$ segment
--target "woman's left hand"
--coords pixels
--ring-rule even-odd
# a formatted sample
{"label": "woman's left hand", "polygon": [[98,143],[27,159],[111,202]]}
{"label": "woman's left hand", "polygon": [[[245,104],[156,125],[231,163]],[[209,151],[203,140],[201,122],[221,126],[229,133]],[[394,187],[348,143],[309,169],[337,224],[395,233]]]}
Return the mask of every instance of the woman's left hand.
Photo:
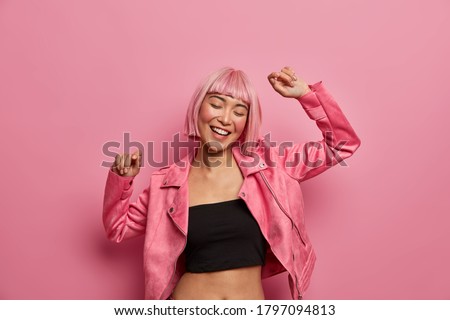
{"label": "woman's left hand", "polygon": [[297,76],[292,68],[286,66],[279,72],[273,72],[269,74],[268,79],[274,90],[284,97],[298,98],[302,96],[311,91],[306,82],[302,79]]}

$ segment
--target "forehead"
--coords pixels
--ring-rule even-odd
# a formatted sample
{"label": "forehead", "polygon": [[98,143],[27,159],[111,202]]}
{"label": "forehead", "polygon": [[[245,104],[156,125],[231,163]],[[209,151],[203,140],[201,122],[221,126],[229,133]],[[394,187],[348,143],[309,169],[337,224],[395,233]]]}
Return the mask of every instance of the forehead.
{"label": "forehead", "polygon": [[248,107],[248,105],[246,102],[236,98],[232,95],[231,94],[213,93],[208,93],[207,95],[206,93],[205,99],[215,98],[220,100],[224,102],[235,103],[233,104],[239,105],[244,107]]}

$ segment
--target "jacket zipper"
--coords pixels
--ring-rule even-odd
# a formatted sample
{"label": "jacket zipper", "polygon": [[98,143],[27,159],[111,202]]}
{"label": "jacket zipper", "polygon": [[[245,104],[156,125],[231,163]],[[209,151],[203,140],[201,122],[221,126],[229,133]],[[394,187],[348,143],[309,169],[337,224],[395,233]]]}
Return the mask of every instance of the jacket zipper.
{"label": "jacket zipper", "polygon": [[[172,275],[169,282],[169,286],[172,281],[174,277],[176,269],[178,259],[180,255],[181,255],[185,248],[187,243],[187,235],[179,226],[173,219],[172,220],[177,227],[180,231],[185,237],[185,240],[184,245],[182,249],[178,254],[177,258],[175,262]],[[164,292],[167,288],[167,285],[166,288],[165,287]]]}
{"label": "jacket zipper", "polygon": [[292,220],[293,219],[291,219],[293,230],[294,228],[299,238],[303,245],[304,246],[306,247],[306,244],[299,231],[297,227],[295,227],[295,225]]}
{"label": "jacket zipper", "polygon": [[[265,183],[278,205],[285,215],[289,218],[291,222],[292,228],[296,230],[302,243],[305,245],[305,244],[298,231],[291,217],[286,212],[276,196],[263,173],[264,172],[259,172]],[[294,271],[294,273],[296,288],[298,292],[298,298],[302,300],[302,294],[298,287],[298,281],[297,276]],[[292,251],[291,250],[292,254],[293,261],[295,261],[295,257],[293,249]]]}
{"label": "jacket zipper", "polygon": [[294,228],[300,240],[305,247],[306,245],[306,244],[301,235],[298,229],[295,225],[292,218],[288,215],[286,211],[281,204],[270,186],[267,180],[262,172],[260,172],[261,175],[267,186],[272,194],[278,205],[285,215],[290,219],[292,226],[293,230]]}

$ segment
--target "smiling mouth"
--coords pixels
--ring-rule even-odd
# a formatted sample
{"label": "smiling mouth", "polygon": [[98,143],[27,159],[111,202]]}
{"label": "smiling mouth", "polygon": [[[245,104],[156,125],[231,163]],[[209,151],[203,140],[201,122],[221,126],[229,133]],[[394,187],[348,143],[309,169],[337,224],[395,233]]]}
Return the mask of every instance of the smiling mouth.
{"label": "smiling mouth", "polygon": [[218,134],[222,136],[227,136],[232,133],[230,132],[225,130],[217,127],[211,126],[210,125],[211,130]]}

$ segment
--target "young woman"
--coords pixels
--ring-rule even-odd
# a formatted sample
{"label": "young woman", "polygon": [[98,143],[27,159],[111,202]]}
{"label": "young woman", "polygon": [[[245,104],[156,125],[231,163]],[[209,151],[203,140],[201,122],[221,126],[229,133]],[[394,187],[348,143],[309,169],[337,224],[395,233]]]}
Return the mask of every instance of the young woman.
{"label": "young woman", "polygon": [[176,163],[153,172],[148,186],[132,204],[129,200],[133,191],[133,180],[140,170],[142,154],[140,150],[132,154],[117,155],[114,164],[108,174],[104,197],[103,220],[108,238],[117,242],[140,235],[145,235],[144,255],[145,299],[265,299],[261,279],[287,271],[292,299],[301,299],[309,285],[316,257],[305,229],[302,195],[299,182],[311,178],[352,155],[360,145],[360,141],[336,102],[321,82],[309,86],[289,67],[270,73],[268,79],[274,90],[284,97],[298,100],[310,119],[314,120],[323,134],[324,140],[297,144],[284,144],[278,147],[266,143],[259,135],[261,112],[259,101],[254,89],[244,72],[230,68],[223,68],[211,74],[199,85],[189,105],[186,118],[185,133],[194,140],[200,142],[200,146]]}

